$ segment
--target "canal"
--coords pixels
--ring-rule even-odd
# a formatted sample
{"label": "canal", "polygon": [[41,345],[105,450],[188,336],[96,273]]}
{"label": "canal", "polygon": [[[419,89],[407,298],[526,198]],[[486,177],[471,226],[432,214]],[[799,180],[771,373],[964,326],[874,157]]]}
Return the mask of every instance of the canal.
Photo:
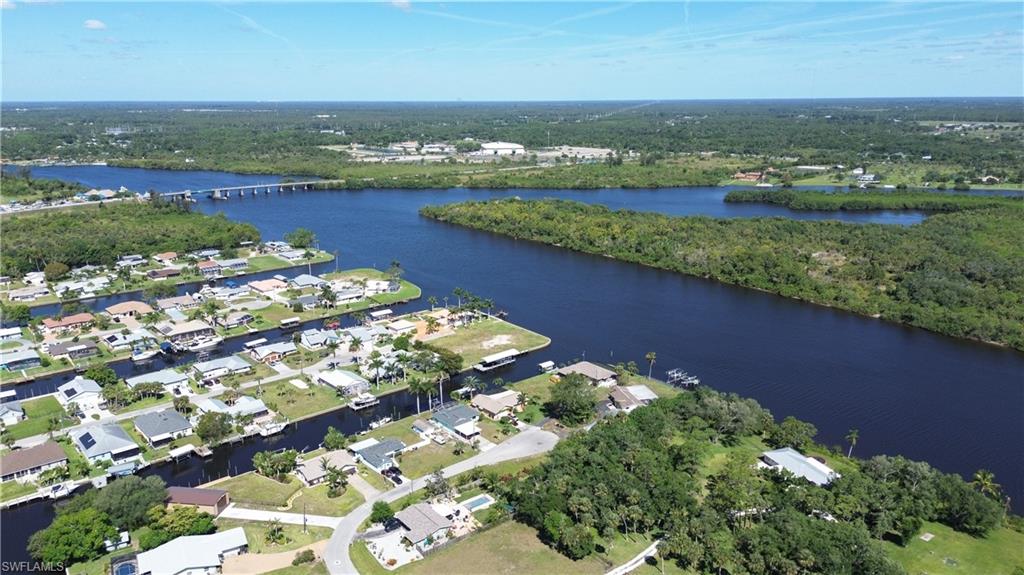
{"label": "canal", "polygon": [[[921,220],[922,214],[898,212],[843,213],[795,212],[779,206],[722,203],[723,187],[654,190],[387,190],[297,192],[222,201],[200,200],[197,209],[256,224],[265,239],[275,239],[300,226],[315,230],[322,249],[339,251],[340,267],[386,267],[393,258],[402,262],[407,278],[423,288],[423,298],[448,296],[456,286],[495,300],[513,322],[552,337],[552,345],[523,359],[500,377],[509,380],[532,374],[541,360],[643,361],[645,352],[657,352],[656,375],[676,366],[698,375],[706,386],[755,398],[780,418],[789,414],[816,424],[821,442],[839,446],[850,427],[861,430],[856,455],[901,454],[968,477],[979,468],[990,469],[1016,503],[1024,500],[1024,353],[952,338],[755,291],[440,223],[418,216],[421,205],[500,197],[559,197],[642,211],[721,217],[771,216],[909,225]],[[273,181],[273,178],[227,174],[154,171],[81,166],[33,169],[33,175],[83,181],[94,186],[166,191]],[[256,441],[201,460],[154,469],[172,482],[187,482],[250,467],[251,454],[264,447]],[[23,557],[25,537],[49,521],[47,503],[3,512],[4,525],[19,525],[18,538],[8,529],[3,542],[4,556]],[[298,448],[319,442],[327,425],[352,413],[345,411],[302,423],[271,445]],[[414,409],[416,402],[402,393],[379,409]]]}

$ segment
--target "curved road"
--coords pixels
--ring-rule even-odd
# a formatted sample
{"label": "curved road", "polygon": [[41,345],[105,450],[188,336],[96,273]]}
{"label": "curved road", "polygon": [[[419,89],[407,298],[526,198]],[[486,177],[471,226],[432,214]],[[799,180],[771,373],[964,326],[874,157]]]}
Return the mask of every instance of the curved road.
{"label": "curved road", "polygon": [[[358,573],[350,558],[349,552],[358,528],[369,516],[374,502],[382,500],[389,502],[396,500],[415,491],[417,485],[422,488],[425,484],[425,480],[411,480],[391,490],[368,499],[339,522],[322,556],[331,575],[354,575]],[[550,451],[558,442],[558,436],[552,433],[533,426],[526,426],[525,430],[491,449],[443,469],[444,477],[451,477],[478,467],[531,456]]]}

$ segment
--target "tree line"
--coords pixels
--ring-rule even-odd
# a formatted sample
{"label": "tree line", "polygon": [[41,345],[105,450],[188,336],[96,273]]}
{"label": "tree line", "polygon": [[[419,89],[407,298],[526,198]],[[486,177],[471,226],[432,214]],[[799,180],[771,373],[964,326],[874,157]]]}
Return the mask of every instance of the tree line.
{"label": "tree line", "polygon": [[531,200],[508,199],[424,207],[420,213],[434,219],[539,242],[758,289],[923,328],[948,335],[997,343],[1024,350],[1024,242],[1024,211],[1017,209],[976,209],[933,215],[920,224],[908,227],[821,221],[798,221],[782,218],[720,219],[705,217],[676,217],[559,200]]}

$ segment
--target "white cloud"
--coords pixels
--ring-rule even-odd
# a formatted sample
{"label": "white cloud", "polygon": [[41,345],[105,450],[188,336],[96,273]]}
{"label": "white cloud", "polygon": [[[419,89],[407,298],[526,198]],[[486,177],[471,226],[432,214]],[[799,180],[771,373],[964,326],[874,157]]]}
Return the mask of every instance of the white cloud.
{"label": "white cloud", "polygon": [[396,8],[406,11],[411,9],[412,4],[410,0],[391,0],[391,5]]}
{"label": "white cloud", "polygon": [[15,3],[11,0],[0,0],[0,9],[13,9],[16,7]]}
{"label": "white cloud", "polygon": [[89,19],[84,21],[84,28],[91,30],[103,30],[107,27],[105,23],[99,20],[95,19]]}

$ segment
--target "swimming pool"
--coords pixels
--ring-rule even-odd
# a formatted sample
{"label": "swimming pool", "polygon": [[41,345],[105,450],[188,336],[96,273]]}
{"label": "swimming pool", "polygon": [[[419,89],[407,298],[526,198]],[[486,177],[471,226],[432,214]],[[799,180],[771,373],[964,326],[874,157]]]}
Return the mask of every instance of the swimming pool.
{"label": "swimming pool", "polygon": [[484,509],[494,504],[495,500],[491,495],[483,494],[463,503],[464,506],[471,512]]}

